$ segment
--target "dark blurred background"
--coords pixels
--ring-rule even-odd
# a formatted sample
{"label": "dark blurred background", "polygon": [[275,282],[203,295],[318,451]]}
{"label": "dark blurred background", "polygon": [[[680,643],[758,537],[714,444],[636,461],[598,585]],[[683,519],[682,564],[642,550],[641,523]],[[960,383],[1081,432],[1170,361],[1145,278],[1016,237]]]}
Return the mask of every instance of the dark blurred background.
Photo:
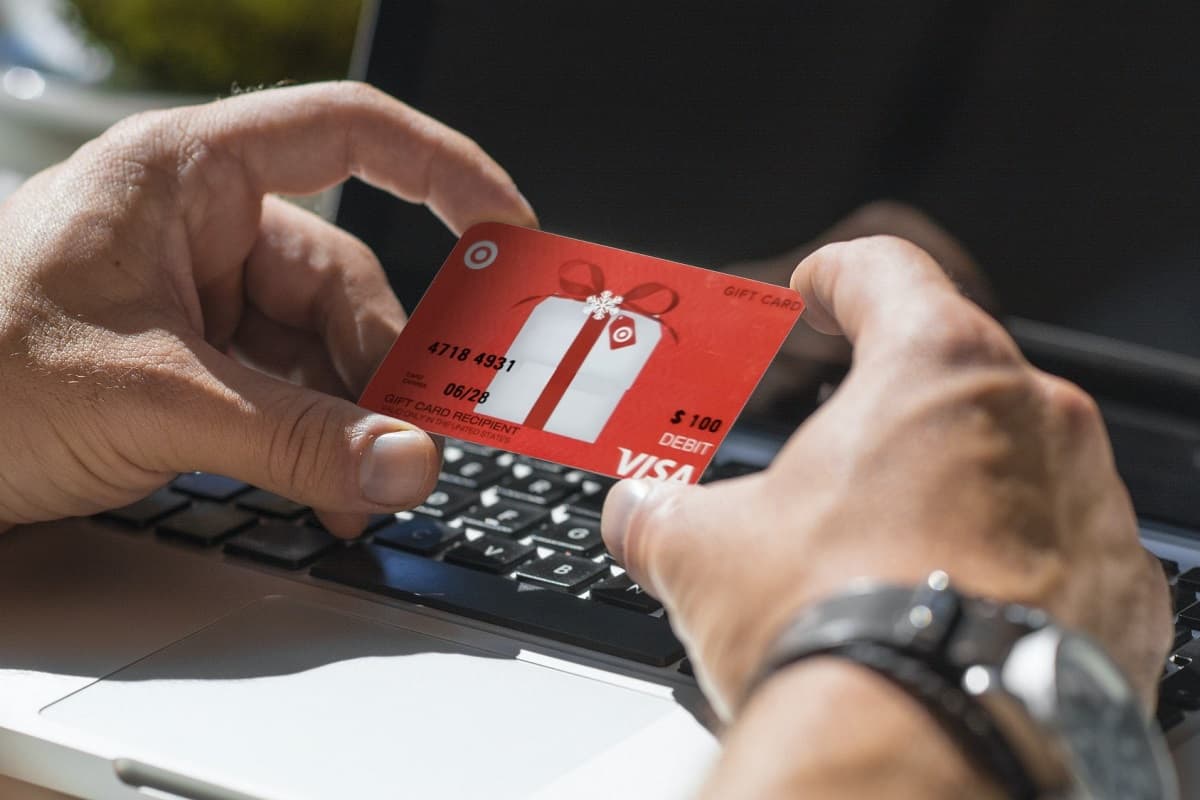
{"label": "dark blurred background", "polygon": [[[1004,311],[1200,356],[1200,5],[1192,0],[1149,4],[911,0],[907,2],[712,2],[707,0],[489,3],[464,0],[384,1],[380,11],[393,39],[378,53],[373,75],[390,91],[474,137],[510,171],[538,211],[546,229],[707,266],[781,253],[813,238],[856,207],[879,198],[894,198],[922,209],[963,243],[990,275]],[[343,196],[359,229],[393,270],[433,274],[453,240],[421,210],[368,203],[368,189],[353,186]],[[420,289],[401,287],[410,306]]]}
{"label": "dark blurred background", "polygon": [[[822,2],[659,0],[485,2],[481,0],[380,0],[380,29],[370,77],[383,88],[473,136],[511,172],[549,230],[708,266],[775,256],[808,242],[864,203],[887,197],[921,209],[959,240],[992,279],[1001,310],[1200,357],[1200,2],[1175,0],[1160,3],[939,0]],[[127,113],[147,107],[204,100],[254,86],[346,75],[361,3],[318,0],[0,0],[0,194]],[[346,224],[376,248],[410,308],[452,244],[452,238],[431,215],[352,184],[344,194]]]}

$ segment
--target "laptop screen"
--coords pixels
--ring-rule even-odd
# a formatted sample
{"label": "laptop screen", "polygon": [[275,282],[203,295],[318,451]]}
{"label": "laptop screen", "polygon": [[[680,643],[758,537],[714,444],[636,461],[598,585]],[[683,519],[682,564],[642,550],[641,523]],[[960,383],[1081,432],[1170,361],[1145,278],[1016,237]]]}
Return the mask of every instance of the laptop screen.
{"label": "laptop screen", "polygon": [[[1200,356],[1200,54],[1191,37],[1200,24],[1200,5],[1186,1],[1081,10],[1051,3],[907,2],[810,3],[776,0],[735,3],[695,0],[491,3],[457,0],[381,1],[365,79],[473,137],[511,173],[548,230],[712,268],[787,252],[814,238],[862,204],[885,197],[920,208],[961,242],[988,274],[1003,312]],[[405,306],[412,308],[454,241],[430,214],[354,182],[344,190],[338,221],[377,250]]]}

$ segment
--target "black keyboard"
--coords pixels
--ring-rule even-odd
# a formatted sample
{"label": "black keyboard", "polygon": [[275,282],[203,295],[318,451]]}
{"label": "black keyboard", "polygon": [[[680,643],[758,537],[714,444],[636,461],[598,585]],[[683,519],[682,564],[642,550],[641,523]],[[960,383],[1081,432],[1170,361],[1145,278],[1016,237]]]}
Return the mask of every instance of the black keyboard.
{"label": "black keyboard", "polygon": [[[613,479],[476,445],[451,441],[445,447],[443,472],[437,489],[414,512],[373,517],[363,535],[349,543],[326,533],[308,507],[227,478],[191,472],[133,505],[99,515],[104,519],[199,548],[221,547],[231,558],[250,559],[284,570],[309,569],[313,577],[656,667],[673,666],[685,676],[692,670],[657,601],[629,579],[606,552],[599,534],[600,508]],[[1181,571],[1175,562],[1161,561],[1171,583],[1176,613],[1176,639],[1160,684],[1159,722],[1165,731],[1179,724],[1187,713],[1200,710],[1200,567]],[[757,471],[753,465],[725,461],[710,468],[703,481],[731,478]]]}
{"label": "black keyboard", "polygon": [[[289,571],[306,569],[316,578],[442,610],[587,649],[658,667],[677,665],[685,651],[671,631],[660,604],[629,579],[605,551],[599,528],[600,509],[613,479],[477,445],[452,441],[445,446],[443,470],[436,490],[412,512],[374,517],[362,536],[348,543],[324,531],[310,508],[226,477],[188,473],[135,504],[101,514],[101,518],[138,530],[154,529],[158,536],[198,548],[221,548],[231,558],[248,559]],[[756,468],[728,462],[710,470],[707,479],[743,474]]]}
{"label": "black keyboard", "polygon": [[1175,615],[1174,642],[1159,687],[1158,720],[1165,732],[1184,721],[1185,712],[1200,711],[1200,641],[1194,638],[1195,632],[1200,631],[1200,603],[1197,598],[1200,591],[1200,568],[1194,567],[1182,572],[1176,562],[1164,559],[1159,559],[1170,583]]}

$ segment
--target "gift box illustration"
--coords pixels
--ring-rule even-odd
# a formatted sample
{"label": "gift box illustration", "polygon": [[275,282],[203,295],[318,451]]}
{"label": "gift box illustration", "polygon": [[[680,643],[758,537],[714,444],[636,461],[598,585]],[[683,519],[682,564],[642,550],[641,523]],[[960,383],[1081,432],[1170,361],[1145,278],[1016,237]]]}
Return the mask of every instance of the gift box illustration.
{"label": "gift box illustration", "polygon": [[515,363],[512,370],[497,373],[488,388],[489,399],[475,408],[477,412],[590,443],[595,442],[623,397],[637,380],[665,333],[675,342],[679,335],[661,318],[679,304],[679,294],[661,283],[648,282],[628,287],[607,288],[603,271],[597,264],[575,259],[559,267],[559,292],[526,298],[515,305],[513,310],[532,309],[505,355]]}

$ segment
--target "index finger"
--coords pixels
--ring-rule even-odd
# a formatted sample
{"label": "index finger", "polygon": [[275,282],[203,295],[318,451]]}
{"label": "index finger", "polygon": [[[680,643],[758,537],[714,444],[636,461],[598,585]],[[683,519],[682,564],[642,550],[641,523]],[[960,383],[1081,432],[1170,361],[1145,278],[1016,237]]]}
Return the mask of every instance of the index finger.
{"label": "index finger", "polygon": [[180,112],[184,129],[200,149],[234,154],[255,193],[312,194],[354,176],[411,202],[425,204],[458,235],[477,222],[501,221],[530,226],[537,224],[536,216],[508,174],[471,139],[376,89],[362,83],[336,82],[266,90],[224,99]]}
{"label": "index finger", "polygon": [[922,249],[905,240],[889,236],[872,236],[824,246],[805,258],[794,270],[790,285],[803,296],[806,305],[805,318],[813,327],[827,333],[845,335],[854,347],[857,356],[890,348],[939,347],[939,354],[954,357],[987,353],[1007,358],[1016,355],[1016,348],[1001,326],[959,292],[940,266]]}

